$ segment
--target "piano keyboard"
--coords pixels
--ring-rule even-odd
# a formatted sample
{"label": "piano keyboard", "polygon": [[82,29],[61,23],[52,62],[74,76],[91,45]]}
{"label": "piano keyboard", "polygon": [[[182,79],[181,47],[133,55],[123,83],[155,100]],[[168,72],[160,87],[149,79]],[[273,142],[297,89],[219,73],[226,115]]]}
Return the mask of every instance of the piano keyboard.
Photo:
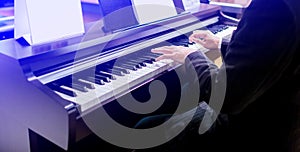
{"label": "piano keyboard", "polygon": [[[220,38],[226,39],[230,40],[232,35],[233,31],[236,30],[236,26],[231,26],[220,24],[222,25],[214,25],[210,27],[206,30],[211,32],[216,36]],[[199,44],[194,44],[196,43],[189,45],[188,47],[192,48],[197,49],[205,53],[209,51],[210,50],[206,48]]]}
{"label": "piano keyboard", "polygon": [[66,100],[71,101],[79,105],[81,112],[85,111],[104,101],[120,96],[122,93],[126,93],[136,86],[143,84],[146,80],[150,80],[154,78],[161,73],[166,71],[174,66],[173,61],[169,60],[155,61],[154,57],[157,57],[157,54],[152,54],[148,53],[148,54],[138,57],[134,60],[129,59],[125,61],[121,61],[112,66],[108,64],[100,65],[93,69],[89,69],[79,74],[65,78],[56,82],[49,83],[48,86],[52,89],[59,95]]}
{"label": "piano keyboard", "polygon": [[[162,73],[175,67],[177,64],[170,60],[155,61],[155,58],[160,55],[149,52],[141,53],[138,52],[118,60],[118,62],[113,64],[111,63],[105,63],[79,73],[47,84],[56,93],[63,98],[79,105],[79,110],[83,112],[97,105],[102,104],[107,101],[112,100],[128,92],[132,89],[149,81],[150,81]],[[231,34],[235,27],[222,26],[220,25],[209,28],[209,30],[217,36],[223,37]],[[188,38],[183,36],[182,38],[177,38],[169,41],[175,45],[181,45],[191,47],[196,47],[205,53],[209,50],[202,46],[188,43]]]}
{"label": "piano keyboard", "polygon": [[227,38],[231,37],[234,30],[236,30],[236,26],[231,26],[220,24],[222,25],[215,25],[211,27],[208,27],[209,30],[218,37],[221,38]]}

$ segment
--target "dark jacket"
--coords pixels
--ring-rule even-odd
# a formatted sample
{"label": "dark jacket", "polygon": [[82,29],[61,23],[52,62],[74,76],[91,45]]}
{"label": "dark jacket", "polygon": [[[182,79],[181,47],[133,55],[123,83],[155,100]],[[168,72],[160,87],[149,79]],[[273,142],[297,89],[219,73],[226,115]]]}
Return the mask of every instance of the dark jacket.
{"label": "dark jacket", "polygon": [[[204,100],[212,104],[213,109],[215,103],[221,103],[221,113],[227,114],[229,118],[230,130],[228,133],[233,141],[227,146],[234,146],[241,151],[260,151],[264,150],[271,151],[286,151],[290,142],[291,132],[294,121],[298,118],[295,114],[297,107],[300,103],[299,99],[294,99],[300,87],[300,32],[299,15],[300,5],[299,0],[253,0],[251,4],[246,10],[223,56],[223,64],[220,69],[207,60],[201,52],[195,52],[189,55],[186,61],[187,69],[192,70],[194,67],[198,74],[196,82],[200,82],[200,101]],[[224,99],[221,90],[225,88],[225,90]]]}

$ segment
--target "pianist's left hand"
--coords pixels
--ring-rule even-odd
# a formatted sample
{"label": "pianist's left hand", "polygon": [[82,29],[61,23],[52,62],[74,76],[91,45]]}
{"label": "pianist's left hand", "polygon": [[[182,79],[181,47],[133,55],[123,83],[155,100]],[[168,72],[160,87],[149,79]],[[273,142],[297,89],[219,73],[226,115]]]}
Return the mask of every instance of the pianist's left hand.
{"label": "pianist's left hand", "polygon": [[175,62],[184,63],[187,56],[193,52],[197,51],[196,49],[188,48],[189,47],[177,46],[165,46],[157,48],[151,50],[151,52],[156,53],[158,53],[163,54],[157,58],[156,59],[157,61],[165,59],[171,59],[175,61]]}

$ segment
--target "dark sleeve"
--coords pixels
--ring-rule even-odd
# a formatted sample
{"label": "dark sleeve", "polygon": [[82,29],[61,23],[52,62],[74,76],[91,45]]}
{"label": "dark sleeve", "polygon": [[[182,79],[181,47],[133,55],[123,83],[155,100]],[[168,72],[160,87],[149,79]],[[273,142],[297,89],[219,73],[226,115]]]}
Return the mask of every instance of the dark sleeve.
{"label": "dark sleeve", "polygon": [[[208,102],[214,101],[222,105],[222,112],[231,114],[241,112],[245,107],[265,93],[277,81],[285,66],[283,62],[282,62],[286,55],[286,46],[288,46],[290,42],[290,34],[294,32],[293,21],[292,15],[282,0],[253,0],[252,3],[244,13],[243,17],[238,26],[223,56],[223,61],[224,63],[220,69],[214,66],[199,52],[195,52],[189,55],[186,61],[186,69],[195,69],[197,73],[198,81],[200,85],[200,100],[205,100]],[[210,96],[210,100],[206,98]]]}

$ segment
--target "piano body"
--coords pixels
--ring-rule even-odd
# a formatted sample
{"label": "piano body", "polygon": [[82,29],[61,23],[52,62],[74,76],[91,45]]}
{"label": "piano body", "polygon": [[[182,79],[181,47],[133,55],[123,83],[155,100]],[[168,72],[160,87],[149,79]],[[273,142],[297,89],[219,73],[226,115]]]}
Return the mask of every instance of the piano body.
{"label": "piano body", "polygon": [[[187,37],[192,31],[209,27],[217,34],[221,34],[228,28],[220,15],[220,7],[206,4],[202,4],[198,8],[189,13],[182,14],[175,17],[160,21],[159,24],[149,24],[113,33],[106,33],[98,26],[101,22],[85,27],[90,34],[37,46],[29,46],[10,38],[0,42],[0,84],[2,85],[0,93],[0,113],[2,117],[2,122],[0,126],[0,151],[34,151],[37,136],[42,137],[64,150],[70,150],[80,140],[90,133],[81,118],[100,107],[113,103],[115,99],[140,87],[159,77],[168,73],[180,65],[174,63],[170,61],[154,62],[156,55],[151,53],[150,49],[154,47],[173,44],[178,45],[188,45]],[[216,58],[221,54],[206,52]]]}

